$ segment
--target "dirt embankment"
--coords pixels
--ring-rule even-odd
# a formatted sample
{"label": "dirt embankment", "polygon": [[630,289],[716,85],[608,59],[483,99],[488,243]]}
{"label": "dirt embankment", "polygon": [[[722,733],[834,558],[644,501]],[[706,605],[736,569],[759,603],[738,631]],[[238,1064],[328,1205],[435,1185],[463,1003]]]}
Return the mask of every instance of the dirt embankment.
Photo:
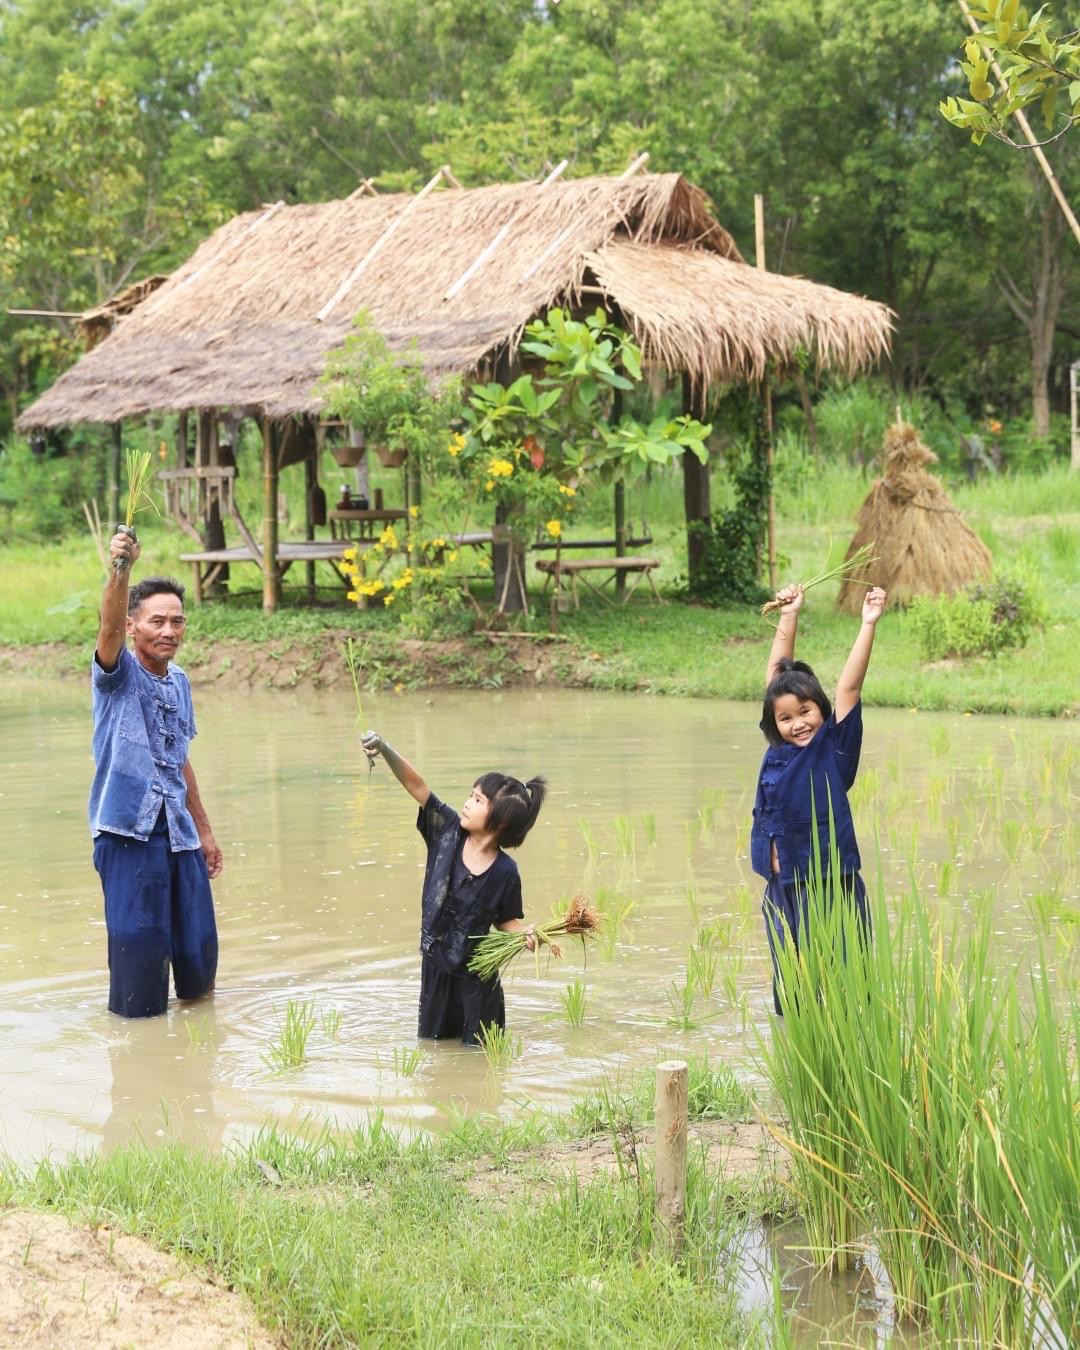
{"label": "dirt embankment", "polygon": [[[366,667],[369,684],[378,687],[510,688],[536,686],[587,687],[595,682],[601,662],[600,654],[583,652],[574,643],[545,635],[482,634],[467,638],[436,640],[380,637],[367,643]],[[331,688],[348,685],[349,677],[341,656],[345,630],[265,641],[201,637],[186,643],[179,660],[194,686],[245,689]],[[29,647],[0,647],[0,673],[61,677],[83,677],[88,669],[88,648],[53,642]]]}

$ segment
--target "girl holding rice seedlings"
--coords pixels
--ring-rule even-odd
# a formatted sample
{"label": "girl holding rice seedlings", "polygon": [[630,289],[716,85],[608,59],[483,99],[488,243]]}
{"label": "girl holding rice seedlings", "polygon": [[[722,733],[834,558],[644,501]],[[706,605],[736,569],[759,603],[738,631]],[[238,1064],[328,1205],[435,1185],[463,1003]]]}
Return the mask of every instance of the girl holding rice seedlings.
{"label": "girl holding rice seedlings", "polygon": [[840,890],[853,901],[861,922],[869,929],[861,862],[847,795],[856,778],[862,742],[861,690],[868,667],[877,624],[885,608],[886,592],[878,587],[869,588],[863,600],[860,629],[840,676],[834,710],[811,667],[793,659],[799,613],[804,601],[805,586],[791,584],[778,592],[773,605],[780,615],[768,661],[761,727],[769,744],[759,773],[751,839],[752,868],[766,880],[763,909],[773,966],[773,997],[777,1013],[782,1014],[777,947],[790,937],[798,949],[807,919],[809,878],[819,856],[821,873],[829,874],[835,858],[840,872]]}
{"label": "girl holding rice seedlings", "polygon": [[459,1038],[464,1045],[478,1044],[481,1027],[505,1027],[505,1002],[498,974],[486,980],[467,969],[478,939],[493,926],[505,932],[525,932],[528,949],[535,949],[534,925],[525,925],[518,865],[504,850],[520,846],[536,821],[546,793],[545,779],[538,777],[525,782],[500,772],[488,772],[476,779],[460,814],[433,794],[421,775],[377,733],[369,730],[361,739],[369,761],[380,754],[403,787],[419,805],[417,824],[428,850],[421,904],[421,983],[418,1036],[436,1039]]}

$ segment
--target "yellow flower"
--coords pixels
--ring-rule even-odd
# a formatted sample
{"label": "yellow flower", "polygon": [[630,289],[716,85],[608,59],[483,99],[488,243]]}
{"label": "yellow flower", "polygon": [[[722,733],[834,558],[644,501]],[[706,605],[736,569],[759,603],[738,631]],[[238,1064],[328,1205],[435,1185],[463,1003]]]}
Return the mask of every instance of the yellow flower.
{"label": "yellow flower", "polygon": [[447,451],[450,456],[455,457],[460,454],[466,443],[466,439],[464,435],[458,433],[452,436],[448,445]]}
{"label": "yellow flower", "polygon": [[352,562],[356,560],[357,554],[357,549],[353,547],[345,549],[342,556],[346,562]]}
{"label": "yellow flower", "polygon": [[447,561],[451,563],[455,562],[458,557],[458,552],[455,550],[448,553],[447,557]]}
{"label": "yellow flower", "polygon": [[485,491],[489,492],[492,491],[495,485],[493,480],[489,479],[485,484]]}
{"label": "yellow flower", "polygon": [[383,545],[385,548],[393,550],[398,548],[398,539],[396,533],[392,524],[388,524],[385,528],[380,536],[379,543]]}
{"label": "yellow flower", "polygon": [[350,590],[347,594],[347,600],[351,602],[357,602],[360,598],[360,594],[354,590]]}
{"label": "yellow flower", "polygon": [[545,527],[547,531],[553,538],[557,539],[561,536],[562,530],[562,525],[560,521],[556,519],[552,519],[547,522]]}
{"label": "yellow flower", "polygon": [[568,497],[572,497],[576,496],[577,490],[575,487],[567,485],[559,485],[559,492]]}
{"label": "yellow flower", "polygon": [[384,597],[384,605],[387,606],[391,605],[393,602],[395,597],[393,592],[388,592]]}
{"label": "yellow flower", "polygon": [[512,475],[514,471],[514,465],[511,461],[504,459],[493,459],[488,466],[489,475],[493,478],[508,477]]}
{"label": "yellow flower", "polygon": [[420,513],[420,508],[416,505],[410,505],[409,509],[409,516],[414,519],[418,518]]}

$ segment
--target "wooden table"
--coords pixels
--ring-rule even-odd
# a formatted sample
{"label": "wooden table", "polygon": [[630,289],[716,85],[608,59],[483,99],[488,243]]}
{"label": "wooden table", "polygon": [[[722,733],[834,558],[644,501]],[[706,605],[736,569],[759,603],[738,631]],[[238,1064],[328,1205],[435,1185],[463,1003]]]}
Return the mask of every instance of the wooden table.
{"label": "wooden table", "polygon": [[[560,586],[564,586],[568,579],[575,609],[580,607],[577,583],[579,575],[583,584],[609,604],[617,603],[601,589],[612,582],[619,573],[638,573],[623,599],[623,603],[628,601],[643,577],[647,579],[657,602],[662,602],[651,573],[661,565],[658,559],[638,556],[618,556],[614,557],[555,561],[542,559],[536,563],[537,570],[547,575],[544,590],[552,577],[558,575]],[[586,573],[591,571],[608,572],[596,586]]]}
{"label": "wooden table", "polygon": [[375,527],[408,519],[408,512],[404,509],[393,509],[375,510],[352,508],[334,509],[328,511],[328,521],[332,539],[375,539],[382,531]]}

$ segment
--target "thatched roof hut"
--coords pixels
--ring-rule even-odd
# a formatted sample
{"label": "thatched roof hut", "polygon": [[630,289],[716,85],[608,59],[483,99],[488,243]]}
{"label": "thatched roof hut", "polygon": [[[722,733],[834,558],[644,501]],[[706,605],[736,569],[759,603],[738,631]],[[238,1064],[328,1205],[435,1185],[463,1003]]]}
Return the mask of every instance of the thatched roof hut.
{"label": "thatched roof hut", "polygon": [[884,473],[873,485],[858,514],[856,532],[846,556],[871,543],[877,560],[843,581],[837,602],[840,608],[859,614],[868,584],[882,585],[888,592],[890,604],[905,605],[917,596],[951,593],[991,573],[992,558],[985,544],[965,523],[940,482],[926,468],[938,458],[921,440],[915,428],[901,423],[886,432],[883,445]]}
{"label": "thatched roof hut", "polygon": [[639,338],[647,358],[688,374],[697,386],[759,378],[770,360],[785,361],[800,347],[814,352],[821,365],[850,371],[873,362],[887,350],[892,318],[885,306],[801,279],[761,272],[744,262],[731,236],[716,222],[705,194],[676,173],[432,191],[426,196],[354,194],[343,201],[267,208],[239,216],[211,235],[189,259],[21,415],[21,429],[120,420],[153,412],[232,407],[274,418],[319,411],[317,383],[327,353],[343,343],[355,314],[365,308],[393,346],[415,341],[432,373],[474,371],[513,347],[525,323],[552,304],[609,301]]}

